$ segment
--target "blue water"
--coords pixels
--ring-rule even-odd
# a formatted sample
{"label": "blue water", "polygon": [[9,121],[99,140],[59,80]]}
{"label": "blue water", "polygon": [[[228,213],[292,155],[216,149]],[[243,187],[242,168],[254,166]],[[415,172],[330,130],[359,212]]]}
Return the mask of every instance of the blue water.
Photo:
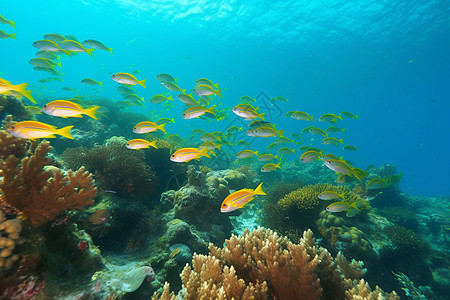
{"label": "blue water", "polygon": [[[338,124],[347,130],[342,136],[345,142],[358,147],[358,152],[346,153],[346,157],[361,168],[388,163],[394,164],[403,175],[402,191],[416,195],[450,195],[448,154],[450,150],[450,55],[450,7],[447,1],[283,1],[279,4],[272,1],[86,1],[26,1],[2,0],[0,14],[17,22],[17,30],[4,24],[0,27],[4,32],[17,32],[17,40],[0,40],[0,76],[16,83],[28,82],[49,99],[71,97],[71,93],[60,91],[63,86],[74,87],[85,93],[92,93],[92,87],[81,85],[80,79],[93,78],[104,83],[100,96],[121,100],[115,84],[110,78],[112,73],[140,70],[139,79],[148,79],[148,89],[138,88],[139,95],[147,98],[166,91],[154,78],[158,73],[168,73],[177,78],[181,88],[193,89],[196,78],[207,77],[227,89],[223,91],[223,106],[231,109],[242,95],[255,96],[264,91],[269,97],[282,96],[291,102],[278,104],[284,115],[288,110],[302,110],[317,118],[324,113],[337,113],[347,110],[359,115],[359,120],[347,120]],[[30,44],[48,33],[72,34],[80,40],[95,39],[113,48],[114,54],[96,50],[93,59],[84,54],[62,59],[65,82],[39,85],[38,80],[49,76],[45,73],[33,71],[29,61],[37,50]],[[182,104],[177,102],[173,114],[177,116],[177,126],[170,133],[186,134],[194,127],[217,130],[223,129],[228,123],[205,123],[201,120],[181,120]],[[298,131],[311,124],[281,117],[273,117],[278,128]],[[143,112],[158,109],[155,104]]]}

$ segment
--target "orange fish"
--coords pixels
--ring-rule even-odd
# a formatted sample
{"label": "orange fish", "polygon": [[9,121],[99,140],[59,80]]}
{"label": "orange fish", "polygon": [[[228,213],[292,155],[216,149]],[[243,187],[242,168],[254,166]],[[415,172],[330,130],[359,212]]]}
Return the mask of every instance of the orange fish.
{"label": "orange fish", "polygon": [[42,111],[47,114],[51,115],[65,118],[70,117],[76,117],[81,118],[83,114],[84,114],[94,119],[97,119],[96,114],[96,110],[101,106],[95,106],[91,108],[84,109],[81,105],[70,101],[64,100],[56,100],[48,103],[43,107]]}
{"label": "orange fish", "polygon": [[263,191],[261,187],[263,183],[262,183],[258,185],[258,186],[255,190],[249,189],[242,189],[233,193],[226,197],[221,206],[221,212],[223,213],[227,213],[243,207],[243,206],[249,202],[253,199],[255,195],[267,195]]}
{"label": "orange fish", "polygon": [[176,162],[188,162],[194,159],[197,159],[203,156],[210,158],[210,157],[208,153],[208,148],[205,147],[200,150],[196,148],[183,148],[178,150],[174,153],[171,155],[170,160]]}
{"label": "orange fish", "polygon": [[28,139],[32,139],[32,140],[40,138],[55,138],[55,134],[63,136],[70,139],[74,138],[70,135],[70,131],[73,126],[69,126],[62,128],[58,129],[54,126],[40,122],[34,121],[24,121],[15,124],[11,126],[7,130],[14,136],[19,138]]}

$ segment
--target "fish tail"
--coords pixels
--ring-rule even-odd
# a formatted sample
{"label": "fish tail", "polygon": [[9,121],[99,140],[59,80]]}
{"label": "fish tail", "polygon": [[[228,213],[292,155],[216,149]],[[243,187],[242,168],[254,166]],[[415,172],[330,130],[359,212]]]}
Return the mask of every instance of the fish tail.
{"label": "fish tail", "polygon": [[283,137],[284,130],[280,130],[276,131],[277,134],[281,137]]}
{"label": "fish tail", "polygon": [[278,159],[278,154],[273,157],[276,159]]}
{"label": "fish tail", "polygon": [[146,79],[143,80],[138,81],[136,82],[145,88],[147,87],[145,85]]}
{"label": "fish tail", "polygon": [[261,189],[263,183],[260,183],[257,187],[253,192],[254,195],[266,195],[266,194],[262,189],[262,187]]}
{"label": "fish tail", "polygon": [[336,123],[337,123],[336,119],[333,119],[329,122]]}
{"label": "fish tail", "polygon": [[208,152],[212,154],[213,156],[217,157],[217,156],[211,149],[210,151],[207,147]]}
{"label": "fish tail", "polygon": [[[181,91],[184,95],[186,93],[186,89],[181,89]],[[190,93],[190,95],[191,95],[191,94]]]}
{"label": "fish tail", "polygon": [[7,35],[13,39],[16,39],[16,33],[11,33],[13,34],[9,34]]}
{"label": "fish tail", "polygon": [[220,152],[221,148],[224,144],[218,144],[217,146],[217,150],[218,148]]}
{"label": "fish tail", "polygon": [[148,146],[152,146],[153,148],[158,149],[158,147],[156,145],[156,141],[152,141]]}
{"label": "fish tail", "polygon": [[55,62],[55,65],[59,65],[57,66],[62,67],[60,60],[59,62]]}
{"label": "fish tail", "polygon": [[340,130],[343,132],[345,132],[345,128]]}
{"label": "fish tail", "polygon": [[259,157],[258,152],[259,151],[255,151],[254,154],[258,157]]}
{"label": "fish tail", "polygon": [[214,86],[214,87],[218,89],[219,85],[218,83],[212,85]]}
{"label": "fish tail", "polygon": [[75,139],[71,136],[70,131],[73,127],[74,126],[66,126],[68,127],[64,127],[57,130],[56,133],[62,136],[70,139]]}
{"label": "fish tail", "polygon": [[208,153],[208,149],[209,148],[205,147],[201,149],[199,154],[201,155],[199,156],[205,156],[209,158],[210,158],[209,154]]}
{"label": "fish tail", "polygon": [[220,89],[217,90],[213,92],[216,94],[221,98],[222,98],[220,91]]}
{"label": "fish tail", "polygon": [[339,140],[337,141],[341,143],[344,144],[343,139],[339,139],[341,140]]}
{"label": "fish tail", "polygon": [[358,119],[358,115],[355,115],[355,119]]}
{"label": "fish tail", "polygon": [[313,116],[310,117],[311,121],[315,122],[314,121]]}
{"label": "fish tail", "polygon": [[113,48],[107,48],[108,51],[112,54],[113,54],[113,50],[112,52]]}
{"label": "fish tail", "polygon": [[24,83],[16,86],[16,88],[17,92],[18,92],[34,103],[36,103],[36,102],[33,98],[32,93],[31,95],[32,90],[26,90],[28,83]]}
{"label": "fish tail", "polygon": [[343,120],[342,116],[340,115],[336,117],[338,118],[337,119]]}
{"label": "fish tail", "polygon": [[263,121],[265,121],[264,115],[266,114],[264,113],[260,113],[262,114],[257,114],[258,117]]}
{"label": "fish tail", "polygon": [[84,110],[84,113],[88,116],[92,118],[97,120],[98,118],[96,116],[96,110],[101,107],[99,106],[94,106],[94,107],[87,109]]}
{"label": "fish tail", "polygon": [[353,170],[352,173],[358,180],[362,180]]}
{"label": "fish tail", "polygon": [[166,98],[169,100],[173,100],[173,98],[171,94],[169,97]]}
{"label": "fish tail", "polygon": [[85,49],[85,52],[92,57],[93,57],[92,54],[92,52],[96,49]]}
{"label": "fish tail", "polygon": [[102,82],[98,82],[99,85],[103,87],[103,86]]}
{"label": "fish tail", "polygon": [[275,169],[278,168],[282,169],[280,165],[281,165],[282,161],[283,156],[282,158],[281,156],[280,161],[279,163],[275,165]]}
{"label": "fish tail", "polygon": [[15,27],[16,22],[14,21],[8,21],[8,24],[12,26],[12,27],[16,29],[16,25]]}
{"label": "fish tail", "polygon": [[165,127],[166,124],[160,124],[162,125],[158,125],[156,128],[166,133],[167,133],[164,127]]}
{"label": "fish tail", "polygon": [[215,105],[210,108],[206,109],[206,111],[214,115],[215,117],[216,115],[214,108],[217,106]]}
{"label": "fish tail", "polygon": [[[345,193],[341,193],[343,194],[338,194],[340,198],[345,199]],[[339,175],[338,180],[340,176],[341,177],[341,175],[345,175],[343,174]]]}

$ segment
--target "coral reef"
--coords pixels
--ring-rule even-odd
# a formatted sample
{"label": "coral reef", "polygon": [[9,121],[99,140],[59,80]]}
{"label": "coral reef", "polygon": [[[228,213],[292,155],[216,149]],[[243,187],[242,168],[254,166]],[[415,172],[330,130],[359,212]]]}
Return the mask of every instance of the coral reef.
{"label": "coral reef", "polygon": [[83,148],[85,147],[70,148],[65,151],[62,156],[66,164],[71,168],[77,168],[84,166],[91,172],[95,174],[97,181],[102,189],[116,192],[120,196],[130,198],[135,197],[142,198],[150,196],[155,190],[158,182],[153,169],[144,162],[144,153],[141,151],[132,150],[125,147],[126,142],[123,138],[111,137],[104,145],[96,146],[91,149]]}
{"label": "coral reef", "polygon": [[[377,287],[372,291],[367,283],[361,278],[364,273],[360,263],[356,262],[349,263],[343,256],[333,259],[326,249],[316,246],[311,231],[305,231],[299,244],[293,244],[286,238],[280,237],[272,231],[264,228],[259,228],[251,232],[246,231],[243,236],[233,236],[225,242],[225,248],[219,248],[209,244],[210,255],[194,255],[192,267],[187,265],[182,272],[183,290],[179,293],[186,299],[271,299],[319,299],[369,299],[400,299],[395,292],[387,294]],[[153,299],[177,299],[175,294],[169,292],[169,285],[165,283],[162,296],[154,294]]]}
{"label": "coral reef", "polygon": [[384,231],[391,240],[393,244],[397,249],[399,251],[405,254],[408,253],[413,254],[426,254],[430,252],[430,247],[428,243],[424,238],[412,231],[404,227],[395,225],[396,226],[389,226],[384,228]]}
{"label": "coral reef", "polygon": [[20,121],[25,120],[29,120],[33,118],[33,114],[28,111],[25,107],[24,103],[20,100],[11,95],[5,96],[7,95],[1,95],[0,93],[0,119],[2,119],[8,114],[12,115],[15,119]]}
{"label": "coral reef", "polygon": [[0,272],[2,271],[9,270],[18,259],[19,261],[19,255],[15,254],[14,250],[16,246],[19,241],[20,234],[22,227],[21,220],[17,218],[13,219],[6,219],[4,212],[0,209]]}
{"label": "coral reef", "polygon": [[412,230],[417,231],[419,226],[419,223],[417,219],[417,215],[412,211],[404,207],[399,207],[396,206],[392,207],[387,207],[381,210],[380,209],[381,214],[385,216],[387,219],[396,224],[407,228]]}
{"label": "coral reef", "polygon": [[86,206],[93,204],[96,193],[96,189],[93,184],[92,174],[85,172],[83,166],[75,172],[69,170],[66,175],[58,168],[45,168],[51,165],[52,159],[45,157],[52,148],[47,140],[31,146],[25,158],[21,160],[12,154],[0,161],[0,176],[4,176],[0,183],[0,188],[5,198],[5,202],[22,212],[33,225],[39,225],[54,220],[62,211],[67,210],[83,209]]}

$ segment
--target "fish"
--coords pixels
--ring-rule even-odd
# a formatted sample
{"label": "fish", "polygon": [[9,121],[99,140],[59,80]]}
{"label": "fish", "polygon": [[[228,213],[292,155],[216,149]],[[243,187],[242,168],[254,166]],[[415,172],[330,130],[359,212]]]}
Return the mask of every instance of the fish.
{"label": "fish", "polygon": [[174,153],[171,155],[170,160],[176,162],[188,162],[194,159],[199,159],[199,158],[204,156],[210,158],[209,154],[208,153],[209,149],[205,147],[205,148],[200,149],[196,148],[183,148],[178,150]]}
{"label": "fish", "polygon": [[136,92],[136,90],[128,86],[124,85],[121,85],[117,87],[117,89],[120,93],[127,94],[135,94]]}
{"label": "fish", "polygon": [[345,132],[345,129],[341,129],[337,127],[333,126],[329,127],[326,130],[326,132],[333,133],[341,132]]}
{"label": "fish", "polygon": [[219,85],[218,83],[214,84],[208,79],[204,78],[201,78],[197,80],[196,79],[195,83],[197,86],[202,85],[208,85],[212,87],[213,88],[214,88],[218,89]]}
{"label": "fish", "polygon": [[12,39],[16,39],[16,33],[9,34],[1,30],[0,31],[0,39],[6,39],[10,38]]}
{"label": "fish", "polygon": [[25,109],[29,112],[33,114],[42,114],[42,109],[40,107],[34,106],[25,106]]}
{"label": "fish", "polygon": [[254,199],[254,195],[267,195],[261,188],[263,183],[260,183],[254,190],[250,189],[242,189],[231,194],[226,197],[222,203],[220,209],[222,213],[227,213],[241,208]]}
{"label": "fish", "polygon": [[286,115],[286,117],[290,117],[297,120],[314,121],[312,116],[304,112],[298,111],[289,111]]}
{"label": "fish", "polygon": [[309,129],[309,131],[311,134],[320,135],[324,137],[328,137],[328,134],[321,129],[316,127],[313,127]]}
{"label": "fish", "polygon": [[103,86],[102,82],[100,82],[102,81],[98,82],[92,79],[86,78],[88,79],[85,79],[81,80],[81,83],[88,85],[98,85]]}
{"label": "fish", "polygon": [[355,203],[339,202],[335,202],[327,206],[326,210],[330,212],[337,212],[348,211],[347,216],[350,217],[354,216],[355,214],[360,212],[360,210]]}
{"label": "fish", "polygon": [[75,36],[71,35],[66,35],[65,38],[66,39],[70,40],[79,41]]}
{"label": "fish", "polygon": [[63,87],[62,90],[67,91],[76,92],[77,90],[73,88],[67,87]]}
{"label": "fish", "polygon": [[60,52],[60,51],[64,53],[68,56],[70,57],[70,53],[66,50],[61,48],[59,45],[54,42],[53,41],[44,39],[45,40],[39,40],[32,43],[33,46],[38,49],[41,50],[49,51],[54,52]]}
{"label": "fish", "polygon": [[70,101],[64,100],[56,100],[48,103],[43,107],[42,111],[49,115],[66,118],[69,117],[76,117],[81,118],[83,114],[88,116],[94,119],[98,119],[96,116],[96,110],[101,106],[93,106],[95,107],[85,109],[80,105]]}
{"label": "fish", "polygon": [[323,114],[319,119],[320,122],[330,122],[334,123],[338,122],[335,120],[339,119],[342,120],[342,117],[340,115],[338,116],[334,114]]}
{"label": "fish", "polygon": [[156,149],[158,149],[156,145],[156,141],[149,142],[149,141],[142,139],[132,139],[127,142],[126,147],[129,149],[139,149],[148,148],[151,146]]}
{"label": "fish", "polygon": [[254,109],[251,105],[249,106],[239,105],[235,107],[232,110],[235,114],[247,120],[254,120],[252,119],[260,118],[261,120],[265,121],[264,117],[265,113],[258,113],[257,110],[258,108]]}
{"label": "fish", "polygon": [[314,160],[319,160],[317,159],[321,156],[321,152],[319,152],[311,150],[306,152],[301,155],[300,160],[303,163],[308,163]]}
{"label": "fish", "polygon": [[322,200],[333,200],[341,198],[341,199],[345,199],[344,197],[345,193],[339,194],[333,191],[324,191],[318,195],[318,198]]}
{"label": "fish", "polygon": [[308,126],[310,127],[307,127],[301,130],[301,133],[310,133],[310,131],[309,130],[317,127],[312,126]]}
{"label": "fish", "polygon": [[138,79],[134,76],[130,74],[126,73],[116,73],[111,76],[112,79],[117,82],[123,84],[134,85],[138,84],[146,88],[145,84],[146,80],[147,79],[141,80],[136,80]]}
{"label": "fish", "polygon": [[342,160],[343,157],[340,157],[340,158],[333,154],[325,154],[323,155],[319,158],[323,161],[325,161],[331,159]]}
{"label": "fish", "polygon": [[186,90],[185,89],[181,89],[178,85],[174,83],[169,81],[164,81],[166,82],[162,82],[162,85],[168,89],[172,91],[176,91],[180,92],[185,93]]}
{"label": "fish", "polygon": [[289,149],[291,148],[283,147],[279,149],[278,148],[278,153],[284,155],[290,155],[295,154],[295,150]]}
{"label": "fish", "polygon": [[216,94],[217,95],[221,98],[222,98],[220,91],[220,89],[214,90],[215,89],[211,86],[206,84],[201,84],[203,85],[199,85],[194,88],[193,92],[199,96],[208,96]]}
{"label": "fish", "polygon": [[175,121],[173,117],[172,119],[166,118],[161,118],[156,121],[156,122],[158,125],[171,123],[175,123]]}
{"label": "fish", "polygon": [[354,147],[356,146],[349,145],[347,145],[343,147],[344,150],[351,151],[358,151],[358,148]]}
{"label": "fish", "polygon": [[391,184],[397,184],[401,181],[403,180],[402,175],[402,173],[401,173],[397,175],[391,175],[387,180],[388,183]]}
{"label": "fish", "polygon": [[31,101],[31,102],[36,103],[32,95],[32,90],[26,90],[28,83],[18,84],[20,85],[14,85],[10,82],[4,79],[0,78],[0,94],[7,94],[11,92],[12,91],[20,93],[22,95]]}
{"label": "fish", "polygon": [[34,67],[33,70],[37,71],[41,71],[46,72],[52,75],[57,76],[63,76],[63,74],[53,68],[43,67]]}
{"label": "fish", "polygon": [[13,28],[17,28],[15,26],[16,22],[14,21],[8,20],[7,21],[4,17],[0,15],[0,24],[7,24],[13,27]]}
{"label": "fish", "polygon": [[252,145],[247,141],[243,140],[238,140],[237,142],[236,140],[236,145],[239,146],[248,146]]}
{"label": "fish", "polygon": [[263,154],[258,157],[258,161],[270,161],[274,159],[278,159],[278,154],[274,156],[275,155],[269,154]]}
{"label": "fish", "polygon": [[289,100],[284,98],[280,96],[276,96],[278,97],[272,98],[268,101],[270,101],[272,105],[276,102],[280,101],[283,102],[289,102]]}
{"label": "fish", "polygon": [[168,97],[165,96],[160,94],[161,95],[156,95],[152,97],[149,101],[151,103],[158,104],[163,103],[170,100],[174,100],[173,99],[171,95]]}
{"label": "fish", "polygon": [[266,150],[270,151],[273,150],[279,146],[279,145],[275,143],[272,143],[268,145],[266,149]]}
{"label": "fish", "polygon": [[75,52],[85,52],[92,57],[92,52],[96,49],[88,49],[78,42],[73,40],[65,40],[61,42],[59,42],[59,44],[63,49]]}
{"label": "fish", "polygon": [[338,173],[341,173],[355,176],[358,180],[362,180],[354,170],[343,160],[330,159],[325,161],[324,160],[325,165],[330,169]]}
{"label": "fish", "polygon": [[162,73],[163,74],[158,74],[156,77],[156,79],[162,83],[167,82],[171,82],[176,83],[177,81],[177,79],[168,74]]}
{"label": "fish", "polygon": [[178,135],[171,135],[167,136],[165,140],[170,142],[172,143],[176,143],[180,144],[184,142],[184,140]]}
{"label": "fish", "polygon": [[43,37],[44,39],[54,41],[52,42],[59,43],[67,39],[67,38],[59,34],[53,33],[49,33],[51,34],[45,34]]}
{"label": "fish", "polygon": [[45,50],[41,50],[36,53],[37,58],[38,57],[40,57],[52,60],[59,60],[59,57],[54,53],[50,51]]}
{"label": "fish", "polygon": [[193,132],[191,133],[196,134],[204,134],[206,133],[205,130],[204,130],[200,128],[197,128],[191,131]]}
{"label": "fish", "polygon": [[352,182],[358,180],[354,177],[346,174],[340,174],[337,179],[336,182],[336,183],[343,184]]}
{"label": "fish", "polygon": [[210,150],[217,149],[221,150],[221,146],[222,148],[223,144],[216,144],[213,142],[205,142],[200,145],[199,145],[198,149],[200,149],[201,151],[201,149],[206,147],[207,148]]}
{"label": "fish", "polygon": [[275,124],[270,124],[272,123],[260,120],[255,120],[250,123],[249,126],[253,129],[261,127],[270,127],[275,128]]}
{"label": "fish", "polygon": [[245,158],[250,157],[254,155],[256,155],[258,158],[258,151],[247,150],[243,150],[239,152],[236,155],[236,157],[241,158]]}
{"label": "fish", "polygon": [[72,139],[74,138],[70,135],[70,131],[74,126],[69,126],[58,129],[54,126],[40,122],[36,121],[22,121],[11,126],[6,130],[14,136],[18,138],[35,140],[41,138],[55,138],[55,135],[60,135],[67,138]]}
{"label": "fish", "polygon": [[279,145],[285,144],[292,143],[292,139],[291,141],[289,138],[282,136],[281,136],[274,141],[277,145]]}
{"label": "fish", "polygon": [[98,41],[94,40],[85,40],[83,43],[84,46],[87,47],[95,49],[108,51],[112,54],[113,53],[112,50],[114,49],[106,46],[102,43]]}
{"label": "fish", "polygon": [[159,130],[163,131],[163,132],[167,133],[164,127],[165,127],[165,124],[163,124],[159,125],[153,122],[147,121],[143,121],[134,126],[133,131],[134,133],[138,133],[140,134],[144,133],[153,132]]}
{"label": "fish", "polygon": [[206,113],[210,113],[214,115],[216,115],[214,108],[217,105],[215,105],[209,108],[205,108],[201,106],[198,106],[192,107],[186,110],[182,115],[183,119],[190,119],[197,118],[205,114]]}
{"label": "fish", "polygon": [[350,112],[346,111],[341,112],[341,115],[347,118],[356,119],[358,119],[358,115],[355,115]]}
{"label": "fish", "polygon": [[212,133],[207,133],[203,134],[200,138],[202,141],[207,142],[216,141],[216,140],[220,141],[221,139],[221,137],[217,136]]}
{"label": "fish", "polygon": [[251,98],[250,96],[245,95],[240,97],[240,101],[242,101],[246,103],[252,103],[256,101],[256,99],[255,98]]}
{"label": "fish", "polygon": [[328,137],[324,139],[321,142],[321,144],[328,145],[333,145],[337,146],[340,144],[338,143],[344,144],[343,139],[339,139],[339,140],[335,138],[331,137]]}
{"label": "fish", "polygon": [[184,94],[180,94],[176,97],[182,102],[191,105],[199,105],[192,96],[192,94],[186,94],[182,93]]}
{"label": "fish", "polygon": [[47,83],[51,82],[51,80],[47,78],[48,79],[40,79],[39,82],[42,83]]}
{"label": "fish", "polygon": [[376,177],[367,182],[366,187],[369,189],[383,189],[387,187],[388,185],[387,181],[383,177],[383,179]]}
{"label": "fish", "polygon": [[260,128],[248,130],[246,133],[246,135],[256,137],[271,137],[279,135],[279,136],[283,136],[284,130],[277,130],[271,127],[260,127]]}
{"label": "fish", "polygon": [[61,63],[59,62],[55,62],[49,59],[39,57],[37,58],[33,58],[28,62],[34,66],[48,68],[54,68],[55,65],[61,67]]}
{"label": "fish", "polygon": [[270,163],[267,164],[262,167],[261,170],[263,172],[269,172],[276,171],[277,168],[281,169],[281,165],[280,167],[281,162],[281,160],[278,164]]}

